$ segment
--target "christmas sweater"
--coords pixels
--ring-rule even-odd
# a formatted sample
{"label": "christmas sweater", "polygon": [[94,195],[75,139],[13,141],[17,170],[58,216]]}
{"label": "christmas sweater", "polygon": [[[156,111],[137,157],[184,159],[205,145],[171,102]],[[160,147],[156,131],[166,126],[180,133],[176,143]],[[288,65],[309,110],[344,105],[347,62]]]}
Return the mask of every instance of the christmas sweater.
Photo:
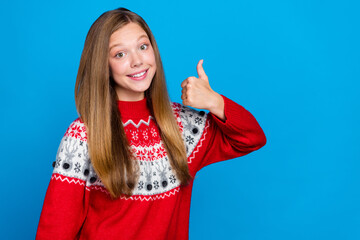
{"label": "christmas sweater", "polygon": [[[88,151],[86,130],[84,124],[79,118],[72,122],[62,139],[53,165],[54,169],[46,194],[36,236],[36,240],[55,239],[105,240],[122,239],[128,240],[145,239],[164,240],[162,239],[181,240],[188,239],[190,204],[193,181],[185,187],[181,185],[171,167],[154,118],[151,114],[145,100],[134,102],[128,102],[118,101],[121,118],[130,146],[136,156],[139,168],[139,177],[132,196],[121,196],[116,199],[111,199],[110,195],[96,174],[92,166]],[[190,173],[193,177],[203,167],[213,163],[242,156],[260,148],[265,144],[266,140],[264,133],[254,117],[241,106],[222,95],[225,105],[225,114],[226,120],[222,121],[213,114],[195,110],[177,103],[172,103],[173,112],[181,132],[186,148],[187,160]]]}

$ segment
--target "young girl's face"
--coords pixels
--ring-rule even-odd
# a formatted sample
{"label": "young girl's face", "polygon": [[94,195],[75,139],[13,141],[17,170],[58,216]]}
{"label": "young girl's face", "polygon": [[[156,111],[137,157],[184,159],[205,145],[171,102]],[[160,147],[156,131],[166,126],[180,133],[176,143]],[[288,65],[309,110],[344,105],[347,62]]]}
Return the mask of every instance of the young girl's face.
{"label": "young girl's face", "polygon": [[149,39],[146,33],[138,24],[130,22],[113,33],[110,38],[109,45],[110,52],[109,53],[109,59],[110,73],[116,83],[115,88],[119,100],[126,101],[137,101],[144,98],[144,91],[148,89],[156,71],[156,63],[153,49]]}

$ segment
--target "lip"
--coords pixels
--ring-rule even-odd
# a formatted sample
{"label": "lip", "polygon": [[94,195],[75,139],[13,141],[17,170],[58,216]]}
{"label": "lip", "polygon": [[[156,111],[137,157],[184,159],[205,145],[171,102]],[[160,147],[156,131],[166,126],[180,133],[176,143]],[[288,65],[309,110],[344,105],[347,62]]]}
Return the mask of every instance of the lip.
{"label": "lip", "polygon": [[126,76],[133,80],[139,81],[144,79],[148,76],[147,75],[149,69],[145,69],[145,70],[140,71],[136,73],[130,75],[134,75],[145,71],[144,75],[143,75],[140,77],[132,77],[129,75]]}
{"label": "lip", "polygon": [[[126,75],[130,77],[130,75],[135,75],[145,71],[148,71],[150,69],[144,69],[142,70],[128,75]],[[145,72],[145,74],[146,74],[146,73]]]}

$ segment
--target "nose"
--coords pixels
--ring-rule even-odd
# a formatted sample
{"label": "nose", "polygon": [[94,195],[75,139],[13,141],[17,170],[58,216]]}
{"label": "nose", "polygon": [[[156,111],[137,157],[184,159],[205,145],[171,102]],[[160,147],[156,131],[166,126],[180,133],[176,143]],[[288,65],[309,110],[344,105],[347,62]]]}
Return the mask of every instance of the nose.
{"label": "nose", "polygon": [[143,62],[142,59],[142,58],[139,53],[135,52],[136,53],[132,54],[131,64],[131,68],[132,66],[133,68],[141,66]]}

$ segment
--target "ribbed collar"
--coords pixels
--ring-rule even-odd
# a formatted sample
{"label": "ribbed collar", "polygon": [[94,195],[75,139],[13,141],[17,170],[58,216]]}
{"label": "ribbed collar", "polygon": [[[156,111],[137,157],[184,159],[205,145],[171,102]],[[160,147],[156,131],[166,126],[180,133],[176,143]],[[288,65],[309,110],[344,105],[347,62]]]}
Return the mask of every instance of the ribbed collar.
{"label": "ribbed collar", "polygon": [[117,101],[119,110],[122,118],[130,119],[139,118],[143,118],[147,119],[150,114],[150,110],[147,105],[147,101],[145,97],[144,99],[137,101]]}

